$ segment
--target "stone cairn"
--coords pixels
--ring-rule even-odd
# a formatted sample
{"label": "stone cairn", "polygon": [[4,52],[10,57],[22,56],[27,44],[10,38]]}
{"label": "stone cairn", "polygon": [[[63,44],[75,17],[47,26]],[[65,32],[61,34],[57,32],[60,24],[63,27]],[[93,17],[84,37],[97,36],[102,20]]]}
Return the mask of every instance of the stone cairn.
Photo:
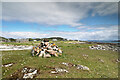
{"label": "stone cairn", "polygon": [[59,48],[58,47],[55,43],[49,43],[49,40],[48,39],[44,39],[41,43],[36,46],[34,46],[31,52],[32,56],[36,56],[34,55],[41,57],[48,58],[52,56],[58,57],[58,56],[62,55],[63,51]]}

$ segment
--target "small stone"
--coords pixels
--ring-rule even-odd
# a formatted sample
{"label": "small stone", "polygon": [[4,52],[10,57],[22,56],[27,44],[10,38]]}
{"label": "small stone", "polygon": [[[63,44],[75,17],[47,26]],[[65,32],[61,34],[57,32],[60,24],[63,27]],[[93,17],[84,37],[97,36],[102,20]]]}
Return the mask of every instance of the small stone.
{"label": "small stone", "polygon": [[5,67],[9,67],[13,65],[13,63],[9,63],[11,64],[2,65]]}
{"label": "small stone", "polygon": [[99,58],[98,60],[103,63],[104,63],[104,60],[103,60]]}
{"label": "small stone", "polygon": [[86,66],[81,65],[77,65],[77,69],[88,70],[89,72],[90,69]]}
{"label": "small stone", "polygon": [[65,69],[57,68],[55,68],[55,71],[58,72],[67,72],[67,73],[69,72]]}
{"label": "small stone", "polygon": [[57,72],[55,71],[51,71],[52,74],[57,74]]}
{"label": "small stone", "polygon": [[56,78],[58,77],[57,75]]}

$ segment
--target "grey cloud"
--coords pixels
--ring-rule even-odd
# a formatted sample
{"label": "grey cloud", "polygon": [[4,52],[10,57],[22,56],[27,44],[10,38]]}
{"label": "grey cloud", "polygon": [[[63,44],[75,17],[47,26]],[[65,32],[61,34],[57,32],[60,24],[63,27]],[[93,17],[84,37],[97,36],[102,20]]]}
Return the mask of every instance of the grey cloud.
{"label": "grey cloud", "polygon": [[23,1],[19,0],[0,0],[3,2],[119,2],[119,0],[21,0]]}
{"label": "grey cloud", "polygon": [[53,25],[64,25],[77,26],[84,25],[78,21],[88,16],[89,11],[91,10],[93,11],[91,15],[95,15],[98,14],[104,16],[102,15],[107,15],[117,13],[117,4],[115,3],[95,3],[89,2],[85,3],[81,2],[63,2],[59,3],[51,2],[31,2],[33,3],[27,2],[16,2],[12,3],[6,2],[7,3],[3,3],[2,10],[3,8],[3,20],[11,21],[16,20],[26,22],[31,22],[40,24]]}
{"label": "grey cloud", "polygon": [[98,3],[96,4],[92,15],[95,14],[93,15],[98,14],[102,16],[111,14],[118,13],[118,3],[117,2],[113,2],[109,3],[105,2],[107,3]]}

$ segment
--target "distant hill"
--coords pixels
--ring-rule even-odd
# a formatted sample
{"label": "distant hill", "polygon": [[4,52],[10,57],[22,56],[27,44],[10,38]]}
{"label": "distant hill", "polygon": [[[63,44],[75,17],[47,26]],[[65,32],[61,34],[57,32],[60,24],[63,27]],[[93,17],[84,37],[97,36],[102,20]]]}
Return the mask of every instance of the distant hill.
{"label": "distant hill", "polygon": [[115,41],[111,41],[114,42],[120,42],[120,40],[113,40]]}
{"label": "distant hill", "polygon": [[41,38],[43,39],[47,39],[51,40],[55,39],[60,40],[67,40],[67,39],[60,37],[52,37],[48,38]]}
{"label": "distant hill", "polygon": [[3,37],[0,36],[0,41],[7,42],[15,42],[17,40],[12,38],[7,38]]}
{"label": "distant hill", "polygon": [[3,37],[0,36],[0,40],[9,40],[7,38]]}
{"label": "distant hill", "polygon": [[[56,39],[61,41],[66,40],[67,40],[67,39],[60,37],[52,37],[48,38],[26,38],[30,40],[29,41],[37,40],[38,41],[46,39],[51,40]],[[0,41],[10,42],[8,41],[13,42],[15,42],[17,40],[13,38],[9,38],[1,37],[0,35]]]}

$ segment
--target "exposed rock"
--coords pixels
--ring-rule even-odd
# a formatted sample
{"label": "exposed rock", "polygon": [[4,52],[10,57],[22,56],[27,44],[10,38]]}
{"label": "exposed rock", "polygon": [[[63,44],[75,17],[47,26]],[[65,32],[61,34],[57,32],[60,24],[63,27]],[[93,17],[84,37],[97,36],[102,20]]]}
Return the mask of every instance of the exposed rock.
{"label": "exposed rock", "polygon": [[[77,69],[88,70],[89,72],[90,69],[86,66],[73,64],[71,63],[73,67],[77,67]],[[66,66],[69,66],[69,63],[67,63],[63,62],[62,64]]]}
{"label": "exposed rock", "polygon": [[75,65],[71,63],[68,63],[62,62],[63,65],[71,67]]}
{"label": "exposed rock", "polygon": [[88,58],[88,55],[84,54],[83,53],[83,58],[86,59]]}
{"label": "exposed rock", "polygon": [[43,57],[48,58],[52,57],[51,56],[50,54],[47,54]]}
{"label": "exposed rock", "polygon": [[83,55],[84,57],[88,57],[88,55],[84,54]]}
{"label": "exposed rock", "polygon": [[59,72],[53,71],[50,72],[53,74],[57,74]]}
{"label": "exposed rock", "polygon": [[28,78],[32,78],[31,79],[35,77],[35,76],[39,74],[39,70],[33,68],[27,67],[23,67],[25,68],[20,69],[16,72],[11,75],[10,74],[10,78],[26,78],[24,79]]}
{"label": "exposed rock", "polygon": [[55,67],[56,72],[68,72],[66,69],[56,68]]}
{"label": "exposed rock", "polygon": [[3,64],[2,67],[10,67],[15,63],[6,63],[8,64]]}
{"label": "exposed rock", "polygon": [[23,77],[24,78],[33,78],[34,75],[37,74],[37,70],[32,71],[34,72],[29,73],[25,73]]}
{"label": "exposed rock", "polygon": [[4,51],[15,50],[28,50],[32,49],[33,46],[29,46],[21,45],[20,46],[14,45],[0,45],[0,51]]}
{"label": "exposed rock", "polygon": [[120,49],[118,46],[106,45],[92,45],[94,46],[89,46],[89,50],[90,49],[103,50],[110,50],[115,51],[119,51]]}
{"label": "exposed rock", "polygon": [[104,60],[103,60],[99,58],[98,60],[103,63],[104,63]]}
{"label": "exposed rock", "polygon": [[115,59],[116,63],[120,62],[120,59],[116,59],[116,61]]}
{"label": "exposed rock", "polygon": [[89,72],[90,69],[86,66],[81,65],[77,65],[77,69],[88,70]]}
{"label": "exposed rock", "polygon": [[59,68],[56,68],[52,71],[50,72],[53,74],[62,73],[66,72],[64,73],[68,73],[68,70]]}

